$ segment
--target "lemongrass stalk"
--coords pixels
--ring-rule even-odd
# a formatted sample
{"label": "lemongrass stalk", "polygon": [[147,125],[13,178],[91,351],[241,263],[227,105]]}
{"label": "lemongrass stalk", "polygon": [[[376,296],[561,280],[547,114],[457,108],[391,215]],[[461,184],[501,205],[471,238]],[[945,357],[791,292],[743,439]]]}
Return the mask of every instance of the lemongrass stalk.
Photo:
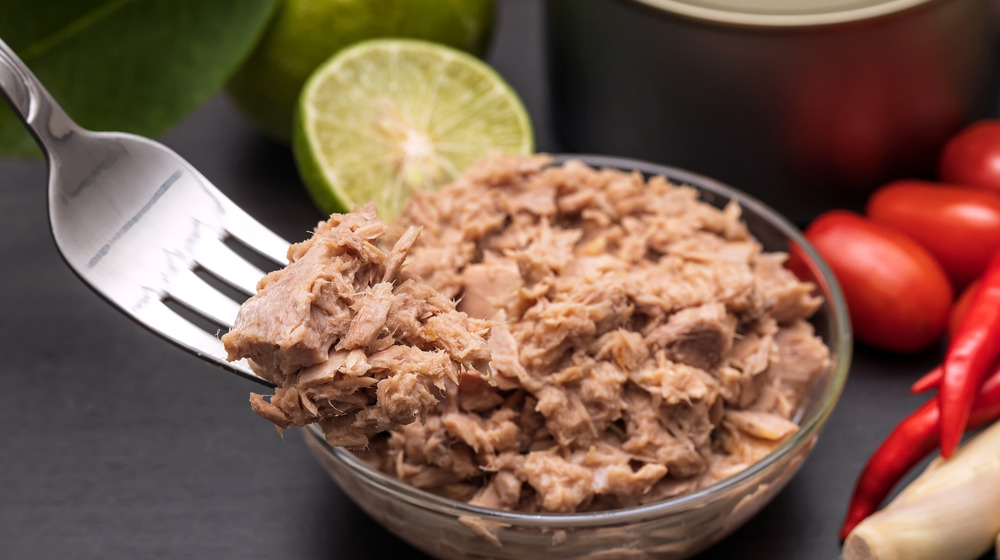
{"label": "lemongrass stalk", "polygon": [[948,461],[937,459],[887,507],[859,524],[844,542],[844,560],[974,560],[991,549],[1000,531],[1000,423],[995,423],[966,444]]}
{"label": "lemongrass stalk", "polygon": [[1000,421],[961,447],[949,461],[939,456],[932,461],[921,475],[912,482],[888,505],[886,509],[914,501],[926,496],[949,491],[949,489],[970,484],[978,484],[985,476],[1000,476]]}

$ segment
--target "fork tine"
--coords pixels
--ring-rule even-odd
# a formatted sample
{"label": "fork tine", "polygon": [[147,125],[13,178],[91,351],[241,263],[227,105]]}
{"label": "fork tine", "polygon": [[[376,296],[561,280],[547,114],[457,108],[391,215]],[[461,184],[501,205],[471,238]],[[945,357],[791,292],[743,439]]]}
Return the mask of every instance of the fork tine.
{"label": "fork tine", "polygon": [[134,316],[152,330],[176,344],[215,364],[255,381],[270,386],[274,386],[253,372],[245,360],[230,363],[226,359],[227,354],[220,339],[208,333],[186,320],[161,302],[156,301],[134,311]]}
{"label": "fork tine", "polygon": [[227,201],[224,225],[227,232],[245,245],[283,266],[288,264],[287,253],[290,243],[271,231],[250,216],[231,201]]}
{"label": "fork tine", "polygon": [[166,291],[169,296],[208,318],[228,328],[234,323],[240,306],[234,301],[205,282],[190,271],[186,271],[172,278]]}
{"label": "fork tine", "polygon": [[257,283],[266,273],[246,260],[219,240],[214,238],[206,238],[204,242],[200,243],[195,250],[195,260],[197,264],[228,284],[240,290],[249,295],[255,294]]}

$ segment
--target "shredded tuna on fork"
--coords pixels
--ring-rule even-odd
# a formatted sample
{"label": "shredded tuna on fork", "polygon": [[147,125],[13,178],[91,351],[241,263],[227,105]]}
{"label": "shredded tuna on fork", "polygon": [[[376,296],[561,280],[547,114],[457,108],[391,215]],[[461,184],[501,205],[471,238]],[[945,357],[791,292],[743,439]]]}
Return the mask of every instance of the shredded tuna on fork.
{"label": "shredded tuna on fork", "polygon": [[319,423],[331,445],[365,447],[373,435],[426,418],[449,383],[457,384],[464,369],[486,368],[490,358],[487,321],[472,319],[418,278],[400,271],[407,253],[420,235],[420,227],[408,228],[387,252],[375,243],[387,230],[371,203],[348,214],[336,215],[318,225],[312,238],[289,248],[290,265],[265,277],[258,286],[258,293],[243,304],[233,328],[222,338],[231,359],[248,358],[254,370],[278,386],[273,396],[251,395],[252,409],[281,428]]}

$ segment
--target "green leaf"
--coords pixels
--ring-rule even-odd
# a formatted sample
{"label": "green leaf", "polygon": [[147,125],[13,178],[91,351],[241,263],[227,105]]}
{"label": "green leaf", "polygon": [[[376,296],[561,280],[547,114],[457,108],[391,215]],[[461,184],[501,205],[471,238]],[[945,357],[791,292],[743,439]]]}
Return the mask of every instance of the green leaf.
{"label": "green leaf", "polygon": [[[158,136],[218,91],[255,44],[279,0],[1,0],[0,5],[0,36],[24,61],[73,119],[86,128],[97,130],[123,130],[147,136]],[[0,101],[0,156],[33,156],[40,151],[7,104]]]}

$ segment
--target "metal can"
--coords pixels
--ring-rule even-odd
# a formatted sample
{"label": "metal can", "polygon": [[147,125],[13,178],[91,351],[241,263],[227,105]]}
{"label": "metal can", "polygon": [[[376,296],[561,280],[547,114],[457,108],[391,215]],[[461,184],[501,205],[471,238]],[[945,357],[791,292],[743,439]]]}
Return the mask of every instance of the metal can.
{"label": "metal can", "polygon": [[997,7],[996,0],[548,0],[546,13],[551,109],[560,143],[571,151],[622,155],[656,161],[704,173],[755,195],[799,223],[830,207],[858,207],[870,191],[887,180],[905,176],[932,176],[942,143],[965,122],[994,112],[998,82]]}

